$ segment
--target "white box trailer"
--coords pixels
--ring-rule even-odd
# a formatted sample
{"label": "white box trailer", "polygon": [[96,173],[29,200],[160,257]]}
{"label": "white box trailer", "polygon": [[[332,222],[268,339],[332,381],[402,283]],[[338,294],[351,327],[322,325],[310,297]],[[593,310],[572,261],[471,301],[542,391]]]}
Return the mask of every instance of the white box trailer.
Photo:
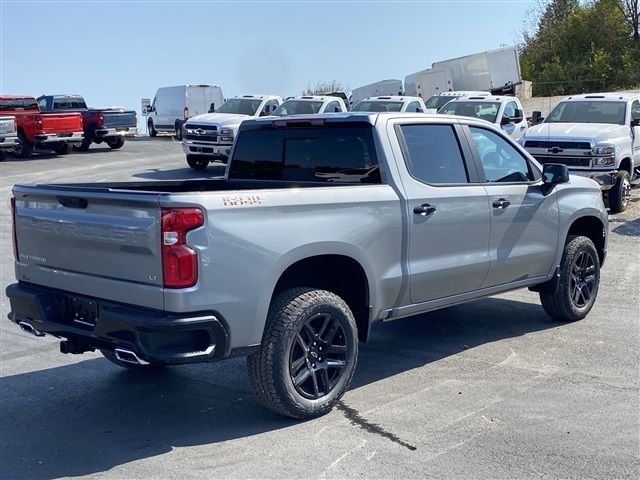
{"label": "white box trailer", "polygon": [[515,46],[473,54],[466,56],[433,63],[433,69],[447,69],[451,74],[454,90],[466,90],[489,91],[495,94],[513,94],[516,85],[522,83],[518,52]]}
{"label": "white box trailer", "polygon": [[393,79],[387,79],[353,89],[351,93],[351,100],[350,98],[351,105],[354,105],[361,100],[368,97],[379,96],[390,96],[402,94],[403,90],[403,84],[401,80]]}
{"label": "white box trailer", "polygon": [[426,100],[436,93],[448,92],[453,90],[453,85],[451,73],[446,69],[427,69],[407,76],[405,79],[405,95],[417,96]]}

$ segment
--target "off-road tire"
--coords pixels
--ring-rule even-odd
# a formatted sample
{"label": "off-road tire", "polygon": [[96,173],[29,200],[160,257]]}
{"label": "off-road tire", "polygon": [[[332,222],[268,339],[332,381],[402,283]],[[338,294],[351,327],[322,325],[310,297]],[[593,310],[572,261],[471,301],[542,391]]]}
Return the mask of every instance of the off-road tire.
{"label": "off-road tire", "polygon": [[109,350],[99,350],[105,358],[116,365],[122,368],[133,370],[147,370],[158,370],[166,367],[166,365],[153,363],[141,365],[134,364],[122,361],[117,359],[114,352]]}
{"label": "off-road tire", "polygon": [[182,126],[180,122],[176,122],[175,127],[174,125],[176,141],[177,140],[180,141],[182,141]]}
{"label": "off-road tire", "polygon": [[[590,311],[597,297],[600,275],[600,264],[597,251],[593,243],[587,236],[569,236],[565,245],[560,267],[558,288],[556,292],[540,292],[540,299],[545,312],[554,319],[561,321],[575,321],[583,319]],[[572,298],[574,293],[572,286],[572,275],[575,263],[582,251],[589,254],[593,260],[594,285],[588,302],[581,306],[577,306]]]}
{"label": "off-road tire", "polygon": [[71,143],[63,142],[59,142],[54,145],[53,148],[57,155],[66,155],[70,153],[71,153],[73,146]]}
{"label": "off-road tire", "polygon": [[204,170],[209,164],[209,160],[205,158],[195,155],[186,155],[186,160],[188,164],[192,169],[197,170]]}
{"label": "off-road tire", "polygon": [[18,134],[19,145],[16,145],[14,153],[18,158],[26,158],[30,157],[31,153],[32,153],[34,148],[34,144],[28,141],[26,137],[22,131],[19,131]]}
{"label": "off-road tire", "polygon": [[150,137],[156,137],[158,132],[157,131],[155,128],[152,120],[149,120],[147,126],[148,124],[148,133]]}
{"label": "off-road tire", "polygon": [[73,149],[77,151],[88,151],[92,143],[92,139],[84,137],[81,142],[73,145]]}
{"label": "off-road tire", "polygon": [[626,210],[629,200],[629,193],[631,188],[630,177],[628,172],[624,170],[620,170],[616,175],[616,181],[607,194],[609,206],[611,213],[619,213]]}
{"label": "off-road tire", "polygon": [[[281,292],[273,298],[269,310],[260,350],[248,356],[247,363],[251,386],[259,402],[266,407],[285,416],[301,419],[307,419],[321,416],[329,412],[342,396],[348,387],[355,371],[358,349],[357,329],[354,317],[348,305],[338,296],[328,291],[305,288],[295,288]],[[328,315],[342,327],[341,334],[346,348],[344,353],[345,365],[337,378],[333,387],[329,388],[328,393],[313,399],[304,396],[295,388],[290,367],[293,349],[304,325],[319,315]]]}
{"label": "off-road tire", "polygon": [[2,150],[0,150],[0,161],[4,160],[6,157],[6,152]]}
{"label": "off-road tire", "polygon": [[113,150],[115,150],[119,149],[125,144],[125,140],[123,136],[119,136],[115,137],[111,137],[106,140],[107,145]]}

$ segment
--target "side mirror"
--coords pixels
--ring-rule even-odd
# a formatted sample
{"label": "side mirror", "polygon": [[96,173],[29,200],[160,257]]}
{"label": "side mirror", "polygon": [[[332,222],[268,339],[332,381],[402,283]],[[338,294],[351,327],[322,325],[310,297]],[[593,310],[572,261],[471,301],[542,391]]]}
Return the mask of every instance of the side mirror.
{"label": "side mirror", "polygon": [[416,107],[416,112],[419,113],[424,113],[424,110],[420,107]]}
{"label": "side mirror", "polygon": [[261,111],[259,115],[260,117],[269,116],[270,114],[269,110],[267,109],[265,109]]}
{"label": "side mirror", "polygon": [[512,121],[513,120],[509,117],[505,115],[503,115],[501,120],[500,125],[502,125],[502,126],[510,124]]}
{"label": "side mirror", "polygon": [[515,116],[510,118],[511,122],[515,123],[519,123],[522,122],[523,118],[522,116]]}
{"label": "side mirror", "polygon": [[334,112],[338,113],[342,111],[340,107],[334,107]]}
{"label": "side mirror", "polygon": [[636,119],[632,119],[630,124],[632,128],[633,127],[637,127],[640,126],[640,118],[634,118]]}
{"label": "side mirror", "polygon": [[556,164],[551,163],[547,164],[544,164],[543,169],[542,177],[543,183],[549,189],[553,186],[557,184],[565,183],[569,182],[569,171],[567,166],[562,164]]}
{"label": "side mirror", "polygon": [[544,120],[544,117],[542,117],[542,113],[539,111],[533,111],[532,114],[531,119],[531,123],[532,125],[536,125],[540,123]]}
{"label": "side mirror", "polygon": [[211,103],[209,108],[208,113],[214,113],[215,111],[215,103]]}

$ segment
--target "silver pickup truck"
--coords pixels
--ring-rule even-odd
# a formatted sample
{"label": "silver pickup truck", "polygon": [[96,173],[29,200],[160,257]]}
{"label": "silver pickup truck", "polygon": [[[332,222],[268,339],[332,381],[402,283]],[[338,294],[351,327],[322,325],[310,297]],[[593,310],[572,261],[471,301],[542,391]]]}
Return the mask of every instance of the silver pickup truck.
{"label": "silver pickup truck", "polygon": [[468,118],[420,114],[387,113],[383,114],[341,114],[256,119],[243,122],[224,179],[128,183],[15,185],[12,199],[17,282],[6,288],[11,305],[10,319],[30,334],[60,336],[63,354],[98,350],[119,366],[143,369],[178,363],[211,361],[247,354],[250,380],[259,402],[279,413],[307,419],[327,413],[348,388],[356,365],[358,342],[367,340],[372,322],[389,321],[523,287],[538,291],[544,311],[561,322],[585,318],[595,301],[607,246],[607,216],[598,185],[590,179],[568,175],[567,166],[548,164],[543,169],[527,152],[489,122]]}

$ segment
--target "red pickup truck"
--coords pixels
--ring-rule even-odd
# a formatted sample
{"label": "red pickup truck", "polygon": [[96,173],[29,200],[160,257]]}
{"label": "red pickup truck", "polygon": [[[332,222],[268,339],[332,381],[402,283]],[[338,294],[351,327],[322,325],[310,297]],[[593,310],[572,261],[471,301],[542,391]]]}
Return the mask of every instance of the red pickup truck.
{"label": "red pickup truck", "polygon": [[80,143],[83,138],[83,130],[82,115],[78,113],[42,113],[34,97],[19,95],[0,95],[0,115],[9,115],[15,117],[17,126],[18,140],[14,152],[18,157],[25,158],[29,156],[35,147],[48,148],[52,149],[58,154],[62,155],[70,152],[74,143]]}

